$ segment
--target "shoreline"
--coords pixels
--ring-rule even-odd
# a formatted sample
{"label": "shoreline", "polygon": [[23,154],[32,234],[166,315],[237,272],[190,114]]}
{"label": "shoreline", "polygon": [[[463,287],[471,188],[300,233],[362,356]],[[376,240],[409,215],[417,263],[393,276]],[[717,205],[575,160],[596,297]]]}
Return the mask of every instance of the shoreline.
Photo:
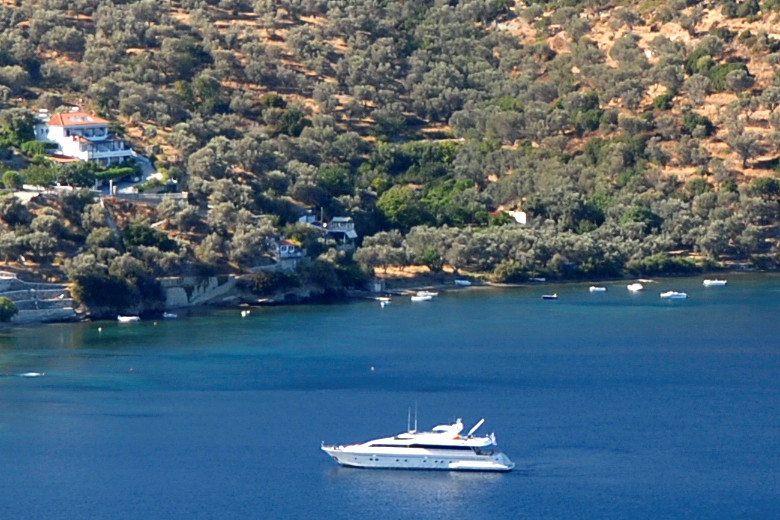
{"label": "shoreline", "polygon": [[[388,285],[387,289],[381,292],[361,291],[351,291],[351,297],[358,299],[376,299],[384,295],[410,296],[419,291],[432,290],[443,292],[449,292],[473,290],[482,290],[492,288],[523,288],[553,286],[602,286],[627,284],[633,282],[650,283],[658,283],[662,280],[699,278],[704,279],[721,279],[730,275],[763,275],[780,274],[774,270],[729,269],[715,272],[704,272],[693,274],[667,274],[653,278],[643,277],[628,277],[601,279],[579,280],[558,280],[530,281],[519,283],[502,283],[479,280],[469,276],[465,276],[446,281],[419,283],[413,283],[417,277],[413,276],[405,278],[382,278]],[[467,279],[473,283],[469,286],[459,286],[454,284],[455,279]],[[409,280],[398,288],[389,285],[399,280]]]}
{"label": "shoreline", "polygon": [[[518,283],[501,283],[482,280],[478,277],[466,275],[456,276],[451,273],[424,274],[401,277],[376,277],[384,287],[383,291],[360,290],[346,290],[344,294],[336,296],[313,295],[311,290],[308,297],[291,299],[285,297],[284,293],[259,298],[254,295],[243,294],[232,297],[230,303],[224,301],[167,309],[158,313],[148,313],[143,321],[164,320],[163,312],[178,313],[182,318],[203,309],[244,309],[253,307],[333,304],[353,300],[376,300],[383,296],[411,296],[420,291],[446,292],[521,288],[552,286],[586,287],[592,285],[617,285],[638,281],[642,283],[658,283],[662,280],[678,279],[709,278],[722,278],[733,275],[765,275],[780,274],[776,270],[729,269],[716,272],[689,274],[670,274],[652,278],[626,277],[595,280],[541,280]],[[108,321],[113,321],[111,317],[91,317],[88,312],[77,313],[75,319],[17,323],[13,321],[0,324],[0,329],[8,330],[17,327],[26,328],[49,324]],[[455,284],[455,280],[469,280],[473,285],[464,286]]]}

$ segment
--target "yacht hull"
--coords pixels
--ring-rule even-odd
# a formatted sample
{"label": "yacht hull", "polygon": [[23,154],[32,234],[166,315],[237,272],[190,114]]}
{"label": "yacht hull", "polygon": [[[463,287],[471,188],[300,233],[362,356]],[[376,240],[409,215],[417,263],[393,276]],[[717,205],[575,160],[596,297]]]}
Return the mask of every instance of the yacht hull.
{"label": "yacht hull", "polygon": [[338,446],[323,446],[322,450],[332,457],[338,464],[349,467],[383,469],[441,470],[450,471],[495,471],[504,472],[512,470],[515,465],[507,456],[500,452],[492,455],[481,455],[465,456],[461,453],[454,454],[429,452],[425,453],[365,453],[352,450],[348,447]]}

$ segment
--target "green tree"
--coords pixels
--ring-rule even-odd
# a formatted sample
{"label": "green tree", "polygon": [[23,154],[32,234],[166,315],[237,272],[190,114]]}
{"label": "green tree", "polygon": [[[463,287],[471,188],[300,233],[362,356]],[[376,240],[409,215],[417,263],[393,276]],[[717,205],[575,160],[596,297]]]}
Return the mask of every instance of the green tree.
{"label": "green tree", "polygon": [[410,229],[414,226],[431,222],[432,218],[421,203],[419,195],[411,186],[394,186],[381,195],[377,203],[377,208],[391,225],[405,231]]}
{"label": "green tree", "polygon": [[4,296],[0,297],[0,322],[8,322],[18,313],[18,309],[14,302],[10,299]]}
{"label": "green tree", "polygon": [[54,168],[47,164],[33,164],[21,172],[25,183],[36,186],[45,187],[53,186],[55,184],[56,172]]}
{"label": "green tree", "polygon": [[169,238],[166,234],[151,228],[145,221],[137,221],[127,225],[122,231],[122,238],[126,247],[141,246],[152,246],[164,251],[168,251],[175,248],[175,242]]}
{"label": "green tree", "polygon": [[0,218],[5,222],[11,226],[15,226],[21,224],[27,224],[31,222],[32,218],[32,214],[22,202],[16,197],[12,195],[8,195],[0,197]]}
{"label": "green tree", "polygon": [[12,170],[7,170],[3,175],[3,183],[7,189],[17,190],[21,188],[23,184],[23,180],[21,175],[19,172]]}
{"label": "green tree", "polygon": [[23,143],[34,140],[35,138],[34,131],[35,119],[32,113],[25,109],[14,108],[0,111],[0,139],[17,147],[21,147]]}
{"label": "green tree", "polygon": [[75,187],[91,187],[95,184],[96,176],[94,170],[93,165],[87,162],[80,161],[66,164],[57,169],[55,179],[58,184]]}

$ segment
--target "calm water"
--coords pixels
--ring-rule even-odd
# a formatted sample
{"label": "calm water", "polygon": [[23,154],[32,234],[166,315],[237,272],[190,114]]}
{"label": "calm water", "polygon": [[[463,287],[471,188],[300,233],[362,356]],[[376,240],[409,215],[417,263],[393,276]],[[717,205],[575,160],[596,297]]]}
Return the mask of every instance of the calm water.
{"label": "calm water", "polygon": [[[256,309],[244,319],[235,311],[161,322],[68,324],[7,331],[0,338],[0,519],[386,518],[779,518],[780,506],[780,277],[730,275],[728,287],[704,289],[700,279],[663,281],[634,296],[617,284],[603,294],[589,294],[585,286],[463,291],[415,305],[399,297],[386,309],[370,301],[330,306]],[[406,430],[407,407],[417,401],[421,429],[462,416],[468,427],[484,416],[483,434],[495,431],[501,448],[517,463],[517,471],[501,474],[361,470],[337,467],[319,448],[320,442],[354,443]],[[657,295],[665,289],[688,290],[688,301],[662,301]],[[558,301],[542,301],[540,294],[558,291]],[[45,373],[39,377],[20,377],[27,372]]]}

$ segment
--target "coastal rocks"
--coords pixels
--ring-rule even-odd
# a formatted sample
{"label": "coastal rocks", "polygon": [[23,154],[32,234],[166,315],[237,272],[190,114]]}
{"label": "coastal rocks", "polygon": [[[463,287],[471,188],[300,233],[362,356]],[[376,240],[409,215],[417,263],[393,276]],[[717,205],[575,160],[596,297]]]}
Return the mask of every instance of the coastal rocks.
{"label": "coastal rocks", "polygon": [[236,277],[228,275],[228,276],[194,277],[181,277],[160,279],[165,295],[165,307],[169,309],[223,303],[236,287]]}

